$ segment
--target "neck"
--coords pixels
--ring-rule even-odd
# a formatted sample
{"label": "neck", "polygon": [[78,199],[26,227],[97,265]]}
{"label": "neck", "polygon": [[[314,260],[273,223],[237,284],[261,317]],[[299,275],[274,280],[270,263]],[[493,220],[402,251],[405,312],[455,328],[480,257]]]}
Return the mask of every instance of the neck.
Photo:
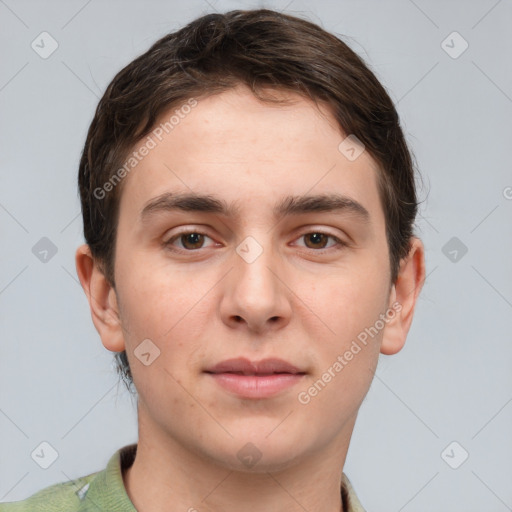
{"label": "neck", "polygon": [[249,502],[251,512],[283,511],[290,512],[344,512],[341,497],[342,472],[353,426],[353,422],[348,433],[320,452],[301,456],[299,461],[283,464],[281,468],[260,469],[259,471],[234,469],[221,464],[216,460],[189,450],[174,440],[154,434],[146,437],[139,424],[139,439],[135,461],[123,474],[126,490],[136,509],[146,512],[220,512],[235,512],[246,509]]}

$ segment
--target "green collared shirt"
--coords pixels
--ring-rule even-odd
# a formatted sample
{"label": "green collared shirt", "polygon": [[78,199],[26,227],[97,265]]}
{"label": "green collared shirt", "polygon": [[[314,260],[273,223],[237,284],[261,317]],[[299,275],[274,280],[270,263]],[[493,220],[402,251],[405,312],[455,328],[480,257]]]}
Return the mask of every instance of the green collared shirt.
{"label": "green collared shirt", "polygon": [[[137,443],[127,445],[115,452],[110,459],[105,469],[67,482],[58,483],[41,490],[24,500],[10,503],[0,503],[0,512],[137,512],[126,491],[123,479],[123,471],[132,465],[135,458]],[[343,472],[341,492],[344,512],[365,512],[354,491],[350,482]]]}

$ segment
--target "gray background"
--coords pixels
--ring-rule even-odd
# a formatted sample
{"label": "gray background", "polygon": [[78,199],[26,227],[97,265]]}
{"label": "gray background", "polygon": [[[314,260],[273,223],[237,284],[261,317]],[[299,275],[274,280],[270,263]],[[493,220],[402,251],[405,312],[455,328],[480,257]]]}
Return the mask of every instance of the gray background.
{"label": "gray background", "polygon": [[[116,72],[160,37],[205,12],[265,6],[304,16],[341,36],[367,62],[392,95],[425,182],[418,192],[424,201],[416,230],[425,243],[428,275],[405,349],[395,356],[382,356],[374,382],[360,411],[345,469],[368,512],[406,511],[512,511],[512,324],[511,234],[512,186],[510,155],[512,100],[512,6],[510,1],[344,1],[206,2],[73,0],[64,2],[0,0],[1,223],[0,326],[0,501],[17,501],[48,485],[101,470],[116,449],[137,439],[135,403],[119,383],[112,364],[113,354],[104,349],[92,323],[86,298],[79,284],[74,265],[74,251],[83,240],[76,179],[79,156],[97,101]],[[46,470],[35,463],[30,454],[45,440],[58,451],[58,459]],[[60,46],[45,60],[30,45],[46,30]],[[59,251],[42,262],[31,250],[43,236],[49,238]],[[470,457],[455,470],[462,459],[466,450]],[[443,452],[453,440],[459,444]]]}

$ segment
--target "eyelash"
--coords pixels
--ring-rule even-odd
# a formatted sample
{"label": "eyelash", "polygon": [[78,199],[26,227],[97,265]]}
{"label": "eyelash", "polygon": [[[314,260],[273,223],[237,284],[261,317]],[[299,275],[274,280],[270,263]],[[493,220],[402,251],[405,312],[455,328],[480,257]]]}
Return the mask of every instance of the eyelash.
{"label": "eyelash", "polygon": [[[349,245],[330,233],[318,230],[311,231],[302,233],[298,238],[302,238],[307,235],[312,234],[317,234],[324,235],[333,240],[337,243],[329,248],[315,249],[304,247],[306,249],[318,254],[323,254],[332,250],[339,250]],[[194,253],[204,248],[202,247],[198,249],[184,249],[173,247],[173,242],[180,239],[183,236],[191,234],[196,234],[203,235],[211,239],[213,239],[206,234],[198,230],[186,230],[176,234],[162,245],[174,252],[183,253]]]}

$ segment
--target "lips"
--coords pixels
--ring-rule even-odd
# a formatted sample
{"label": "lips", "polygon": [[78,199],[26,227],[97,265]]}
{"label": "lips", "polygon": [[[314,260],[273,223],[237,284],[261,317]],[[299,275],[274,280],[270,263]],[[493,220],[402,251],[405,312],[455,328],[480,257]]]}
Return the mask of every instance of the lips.
{"label": "lips", "polygon": [[306,373],[295,366],[288,362],[280,359],[274,358],[265,359],[261,361],[253,361],[243,358],[236,358],[223,361],[206,370],[206,373],[218,374],[227,373],[242,375],[246,375],[261,376],[277,374],[292,374],[297,375]]}
{"label": "lips", "polygon": [[283,360],[273,358],[260,361],[253,361],[243,358],[237,358],[224,361],[204,371],[215,383],[230,394],[245,399],[268,399],[281,394],[299,384],[307,373],[293,365]]}

